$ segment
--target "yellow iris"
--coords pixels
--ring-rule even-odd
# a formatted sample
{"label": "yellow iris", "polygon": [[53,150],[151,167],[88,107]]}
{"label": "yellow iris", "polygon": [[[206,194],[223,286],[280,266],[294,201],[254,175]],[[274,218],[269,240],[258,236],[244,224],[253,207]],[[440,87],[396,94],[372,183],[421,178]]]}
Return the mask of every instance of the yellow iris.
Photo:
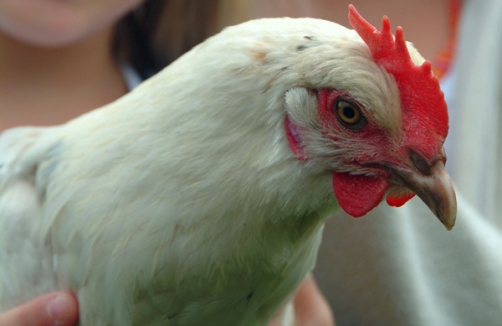
{"label": "yellow iris", "polygon": [[343,100],[339,100],[336,104],[336,110],[337,114],[341,121],[349,125],[352,125],[358,123],[361,118],[361,112],[359,108],[355,105],[349,102]]}

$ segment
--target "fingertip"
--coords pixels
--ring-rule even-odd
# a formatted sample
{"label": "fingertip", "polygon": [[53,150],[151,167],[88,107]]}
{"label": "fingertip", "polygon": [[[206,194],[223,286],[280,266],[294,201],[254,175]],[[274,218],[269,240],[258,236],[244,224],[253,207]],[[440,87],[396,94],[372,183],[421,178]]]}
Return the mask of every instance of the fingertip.
{"label": "fingertip", "polygon": [[54,326],[68,326],[76,324],[78,320],[78,303],[75,297],[69,293],[63,292],[59,292],[54,294],[52,298],[48,302],[46,306],[46,310],[47,314],[52,322]]}
{"label": "fingertip", "polygon": [[68,292],[54,292],[43,295],[23,304],[13,308],[10,310],[0,314],[0,325],[19,326],[68,326],[75,325],[78,320],[78,304],[76,298]]}

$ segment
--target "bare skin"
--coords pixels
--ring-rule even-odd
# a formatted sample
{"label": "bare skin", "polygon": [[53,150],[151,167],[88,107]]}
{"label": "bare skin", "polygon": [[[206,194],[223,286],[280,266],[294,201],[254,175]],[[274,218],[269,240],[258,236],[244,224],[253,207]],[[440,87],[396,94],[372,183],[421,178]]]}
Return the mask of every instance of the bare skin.
{"label": "bare skin", "polygon": [[2,100],[0,106],[0,130],[21,125],[51,125],[63,123],[88,111],[108,103],[125,94],[127,90],[122,76],[110,53],[111,31],[110,27],[77,43],[73,43],[63,47],[42,47],[21,42],[5,34],[0,32],[0,96]]}
{"label": "bare skin", "polygon": [[47,294],[22,305],[8,311],[0,315],[0,325],[11,326],[68,326],[73,325],[77,322],[78,316],[78,305],[76,299],[70,294],[62,292],[54,292],[56,293]]}

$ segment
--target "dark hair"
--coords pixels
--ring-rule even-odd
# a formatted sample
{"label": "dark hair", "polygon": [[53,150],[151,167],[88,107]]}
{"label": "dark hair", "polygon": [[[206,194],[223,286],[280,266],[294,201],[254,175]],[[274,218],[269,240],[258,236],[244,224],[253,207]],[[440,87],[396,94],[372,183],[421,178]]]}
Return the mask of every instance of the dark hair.
{"label": "dark hair", "polygon": [[124,17],[117,25],[113,42],[113,51],[116,59],[129,63],[143,78],[147,78],[211,35],[216,32],[216,17],[218,0],[148,0]]}

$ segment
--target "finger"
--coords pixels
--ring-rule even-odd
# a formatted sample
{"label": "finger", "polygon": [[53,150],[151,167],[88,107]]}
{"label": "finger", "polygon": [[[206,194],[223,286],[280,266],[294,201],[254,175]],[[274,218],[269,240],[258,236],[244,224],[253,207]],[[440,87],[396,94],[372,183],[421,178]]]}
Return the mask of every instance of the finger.
{"label": "finger", "polygon": [[308,326],[312,325],[321,326],[335,326],[334,318],[329,305],[321,293],[313,276],[307,276],[302,282],[298,290],[294,301],[296,320],[296,326]]}
{"label": "finger", "polygon": [[75,298],[70,294],[62,292],[55,292],[37,298],[29,302],[8,311],[0,315],[0,325],[5,326],[67,326],[74,325],[78,319],[78,304]]}
{"label": "finger", "polygon": [[278,323],[279,322],[274,321],[270,321],[268,325],[269,326],[283,326]]}

